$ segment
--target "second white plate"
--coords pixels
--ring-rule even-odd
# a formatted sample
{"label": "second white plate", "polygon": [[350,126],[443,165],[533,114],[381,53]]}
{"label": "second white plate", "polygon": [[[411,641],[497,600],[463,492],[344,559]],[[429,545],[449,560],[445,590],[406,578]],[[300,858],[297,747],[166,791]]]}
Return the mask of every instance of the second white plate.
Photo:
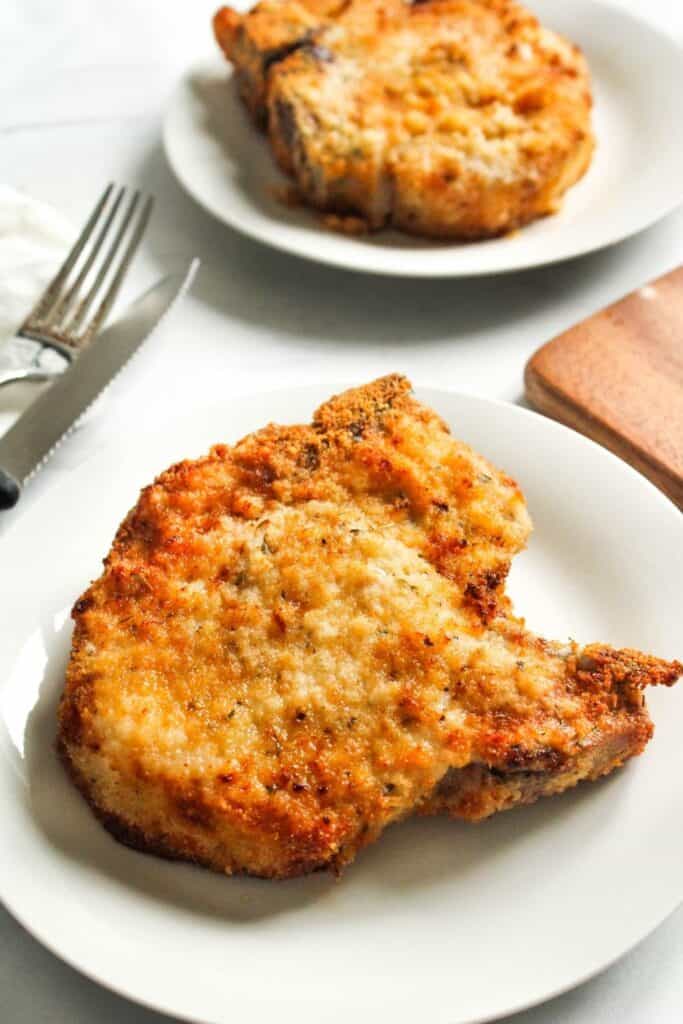
{"label": "second white plate", "polygon": [[[56,705],[61,691],[70,642],[69,607],[100,567],[115,530],[143,484],[173,460],[203,453],[212,442],[230,441],[268,421],[302,421],[338,385],[258,395],[206,410],[131,443],[119,442],[82,465],[22,518],[0,543],[0,671],[0,897],[32,933],[64,959],[112,989],[174,1015],[208,1023],[365,1024],[384,1018],[396,1024],[473,1024],[553,996],[603,968],[647,934],[678,904],[683,893],[683,746],[680,742],[683,686],[648,696],[657,734],[644,756],[607,780],[473,826],[440,819],[413,820],[390,829],[352,865],[339,883],[325,874],[279,883],[222,876],[134,852],[117,844],[98,824],[59,766],[54,748]],[[455,431],[520,480],[537,526],[528,551],[514,562],[511,584],[518,608],[532,627],[551,637],[609,641],[673,656],[680,652],[680,581],[683,577],[683,518],[645,479],[601,448],[549,420],[512,406],[440,391],[419,391]]]}
{"label": "second white plate", "polygon": [[577,256],[619,241],[658,220],[683,200],[683,148],[680,144],[680,97],[683,93],[683,53],[676,43],[637,17],[599,0],[534,0],[530,5],[541,21],[579,43],[587,56],[594,82],[597,151],[587,176],[569,192],[561,211],[505,238],[467,244],[429,242],[389,230],[357,239],[326,230],[313,212],[286,207],[273,193],[286,182],[276,168],[265,138],[256,132],[240,102],[226,62],[219,60],[193,68],[182,80],[170,104],[164,126],[165,149],[170,163],[183,187],[214,216],[247,235],[285,251],[335,266],[384,274],[430,277],[480,275],[528,268]]}

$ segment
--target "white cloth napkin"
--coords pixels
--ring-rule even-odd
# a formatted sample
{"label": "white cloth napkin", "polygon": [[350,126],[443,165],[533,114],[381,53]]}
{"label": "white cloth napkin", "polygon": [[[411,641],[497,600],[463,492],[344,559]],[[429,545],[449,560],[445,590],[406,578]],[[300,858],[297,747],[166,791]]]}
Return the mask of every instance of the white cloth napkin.
{"label": "white cloth napkin", "polygon": [[[32,342],[13,340],[17,329],[55,273],[73,241],[75,233],[70,223],[53,208],[5,185],[0,185],[0,367],[26,365],[36,347]],[[0,435],[8,428],[17,416],[38,393],[40,384],[13,384],[0,389]],[[42,359],[62,362],[62,356],[46,352]]]}

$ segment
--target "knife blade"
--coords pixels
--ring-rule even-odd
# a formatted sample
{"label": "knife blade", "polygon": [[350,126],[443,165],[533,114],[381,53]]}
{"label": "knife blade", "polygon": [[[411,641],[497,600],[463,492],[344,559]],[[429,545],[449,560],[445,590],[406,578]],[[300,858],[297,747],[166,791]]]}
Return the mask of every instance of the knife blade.
{"label": "knife blade", "polygon": [[0,440],[0,509],[13,507],[19,498],[23,484],[45,463],[83,415],[166,316],[178,299],[188,291],[199,265],[199,260],[193,259],[185,271],[168,275],[137,299],[120,319],[100,333],[78,357],[24,412]]}

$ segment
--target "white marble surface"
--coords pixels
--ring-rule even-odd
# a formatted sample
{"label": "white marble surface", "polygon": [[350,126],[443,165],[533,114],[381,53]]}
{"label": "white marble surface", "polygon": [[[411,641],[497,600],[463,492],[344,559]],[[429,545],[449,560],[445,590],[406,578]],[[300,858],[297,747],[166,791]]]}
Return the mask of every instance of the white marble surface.
{"label": "white marble surface", "polygon": [[[166,98],[182,68],[212,51],[208,26],[213,0],[117,0],[5,0],[0,6],[0,143],[0,180],[54,205],[78,226],[108,179],[141,185],[157,196],[157,207],[146,246],[127,287],[128,297],[143,288],[181,257],[199,254],[204,264],[192,296],[116,382],[89,422],[63,445],[49,466],[26,490],[23,508],[35,501],[71,468],[117,433],[152,430],[172,416],[252,390],[336,377],[361,379],[394,369],[408,373],[414,380],[511,400],[521,398],[524,360],[541,342],[639,284],[680,263],[683,256],[683,212],[675,214],[638,237],[608,251],[557,267],[496,279],[429,283],[374,278],[326,269],[267,250],[216,224],[185,196],[169,173],[160,144],[160,121]],[[596,979],[560,999],[513,1018],[516,1024],[636,1024],[680,1021],[683,1007],[683,911],[679,911],[628,957]],[[93,1021],[150,1024],[168,1020],[100,989],[45,952],[0,909],[0,1019],[8,1024],[89,1024]],[[683,7],[672,0],[620,0],[683,41]],[[19,389],[0,400],[5,411],[26,401]],[[0,532],[22,513],[21,507],[3,517]]]}

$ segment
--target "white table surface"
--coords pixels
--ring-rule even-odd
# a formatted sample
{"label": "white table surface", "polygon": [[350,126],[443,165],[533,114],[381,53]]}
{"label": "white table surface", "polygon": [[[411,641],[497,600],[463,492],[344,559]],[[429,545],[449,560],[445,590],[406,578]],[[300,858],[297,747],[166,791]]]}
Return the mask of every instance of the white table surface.
{"label": "white table surface", "polygon": [[[555,267],[494,279],[434,282],[381,279],[328,269],[262,248],[208,218],[178,187],[166,163],[160,141],[161,115],[172,86],[184,67],[212,52],[208,21],[217,0],[2,0],[0,7],[0,180],[55,205],[79,225],[107,180],[138,184],[156,194],[157,206],[146,245],[128,284],[128,295],[138,292],[183,257],[199,255],[204,263],[192,295],[111,388],[95,416],[67,442],[27,490],[21,507],[26,508],[78,463],[117,433],[153,430],[170,417],[253,390],[337,378],[363,380],[395,369],[416,381],[515,401],[521,398],[524,361],[540,343],[634,287],[680,263],[683,258],[683,212],[676,213],[638,237],[602,253]],[[681,1021],[683,1013],[683,911],[679,910],[636,950],[598,978],[548,1004],[509,1019],[517,1024],[637,1024]],[[102,990],[47,953],[0,908],[0,1020],[5,1024],[162,1023],[170,1020]],[[683,6],[676,0],[620,0],[683,41]],[[23,511],[20,507],[2,518],[1,532]],[[4,407],[23,400],[17,392],[1,399]]]}

